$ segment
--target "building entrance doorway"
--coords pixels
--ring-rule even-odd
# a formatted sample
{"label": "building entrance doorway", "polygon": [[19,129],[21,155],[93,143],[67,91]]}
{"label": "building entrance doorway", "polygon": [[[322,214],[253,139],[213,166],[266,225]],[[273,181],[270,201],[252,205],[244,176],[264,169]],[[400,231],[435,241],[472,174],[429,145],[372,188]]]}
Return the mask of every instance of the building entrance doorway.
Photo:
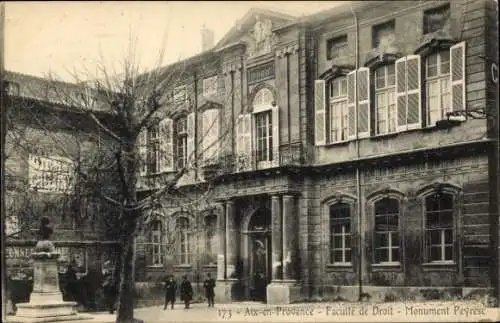
{"label": "building entrance doorway", "polygon": [[266,302],[266,286],[270,283],[272,274],[271,259],[271,230],[270,225],[271,213],[266,208],[261,208],[252,215],[248,228],[249,241],[249,249],[250,275],[249,279],[250,287],[250,296],[252,300]]}

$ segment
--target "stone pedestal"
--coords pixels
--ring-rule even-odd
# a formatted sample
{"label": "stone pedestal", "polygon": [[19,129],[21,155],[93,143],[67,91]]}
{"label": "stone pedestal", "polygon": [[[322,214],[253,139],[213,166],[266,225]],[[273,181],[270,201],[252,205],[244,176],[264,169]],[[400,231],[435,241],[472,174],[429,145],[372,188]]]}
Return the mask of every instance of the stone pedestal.
{"label": "stone pedestal", "polygon": [[215,297],[215,302],[221,304],[226,303],[230,303],[236,299],[236,293],[235,289],[238,281],[237,279],[226,279],[224,280],[217,280],[216,285],[214,289]]}
{"label": "stone pedestal", "polygon": [[267,305],[281,305],[295,303],[300,301],[300,290],[301,288],[298,282],[294,280],[278,280],[270,282],[272,283],[267,286],[266,294],[267,292]]}
{"label": "stone pedestal", "polygon": [[[50,241],[39,241],[32,256],[34,263],[34,284],[29,303],[23,303],[17,304],[17,312],[15,316],[9,319],[10,322],[45,322],[66,321],[88,319],[90,317],[78,314],[74,306],[78,305],[74,302],[64,302],[59,286],[59,282],[57,260],[60,254],[53,252],[54,248]],[[37,251],[39,250],[48,250],[46,251]]]}

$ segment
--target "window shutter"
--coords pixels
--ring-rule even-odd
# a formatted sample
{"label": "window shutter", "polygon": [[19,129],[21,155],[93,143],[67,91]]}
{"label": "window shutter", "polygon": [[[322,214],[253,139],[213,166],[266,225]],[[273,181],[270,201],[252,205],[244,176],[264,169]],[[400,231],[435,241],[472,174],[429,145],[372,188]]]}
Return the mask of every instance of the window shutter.
{"label": "window shutter", "polygon": [[238,170],[242,170],[249,169],[251,164],[251,114],[245,114],[238,117],[236,145],[237,144],[236,150],[237,152],[237,162]]}
{"label": "window shutter", "polygon": [[347,76],[347,99],[348,121],[348,129],[347,138],[352,139],[356,137],[356,122],[355,99],[355,85],[356,81],[355,79],[356,75],[356,71],[351,71]]}
{"label": "window shutter", "polygon": [[186,125],[187,129],[187,142],[186,163],[187,167],[190,167],[194,165],[195,156],[194,155],[194,151],[195,147],[194,144],[195,118],[194,112],[187,114],[186,123],[188,124]]}
{"label": "window shutter", "polygon": [[279,166],[279,144],[280,140],[279,135],[279,107],[275,105],[272,109],[272,120],[271,118],[272,126],[272,146],[273,144],[272,151],[273,152],[272,165],[275,167]]}
{"label": "window shutter", "polygon": [[407,117],[406,115],[408,129],[415,129],[421,127],[421,64],[419,55],[410,55],[406,57],[407,92]]}
{"label": "window shutter", "polygon": [[202,126],[202,132],[203,136],[202,143],[202,152],[204,157],[204,161],[212,160],[218,158],[219,146],[218,142],[219,138],[219,109],[210,109],[204,111],[203,115]]}
{"label": "window shutter", "polygon": [[466,102],[465,79],[465,53],[466,47],[465,42],[460,42],[450,48],[450,61],[451,71],[450,75],[451,81],[451,103],[452,111],[465,110],[466,108]]}
{"label": "window shutter", "polygon": [[138,163],[139,167],[139,175],[144,177],[147,173],[147,129],[143,128],[140,132],[138,136],[138,140],[137,142],[139,155],[139,159]]}
{"label": "window shutter", "polygon": [[396,90],[396,100],[397,122],[397,131],[407,130],[407,122],[406,117],[407,113],[406,102],[407,104],[406,89],[406,57],[403,57],[395,61],[396,76],[395,74]]}
{"label": "window shutter", "polygon": [[160,156],[161,154],[160,163],[160,172],[169,172],[173,171],[173,144],[172,140],[173,126],[173,122],[171,118],[166,118],[161,120],[159,124],[160,140]]}
{"label": "window shutter", "polygon": [[315,143],[317,146],[326,144],[326,113],[325,104],[326,100],[325,93],[325,80],[316,80],[315,83]]}
{"label": "window shutter", "polygon": [[370,74],[368,68],[363,67],[363,68],[358,69],[357,80],[358,88],[358,136],[361,138],[370,136]]}

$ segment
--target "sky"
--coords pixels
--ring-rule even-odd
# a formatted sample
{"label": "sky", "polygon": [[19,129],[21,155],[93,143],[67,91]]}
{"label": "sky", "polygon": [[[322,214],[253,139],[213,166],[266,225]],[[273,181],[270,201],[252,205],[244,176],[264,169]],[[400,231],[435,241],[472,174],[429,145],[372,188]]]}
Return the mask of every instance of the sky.
{"label": "sky", "polygon": [[71,75],[75,68],[79,71],[87,70],[94,78],[97,64],[103,62],[112,71],[121,71],[115,63],[126,57],[131,43],[136,44],[137,62],[142,68],[149,69],[157,66],[160,48],[166,48],[162,66],[201,52],[201,30],[204,25],[215,32],[215,43],[252,7],[258,7],[300,16],[331,8],[339,4],[338,1],[251,1],[229,2],[215,1],[195,2],[183,1],[161,2],[146,1],[126,2],[97,2],[73,1],[43,2],[5,2],[5,69],[37,76],[47,76],[50,72],[62,80],[75,81]]}

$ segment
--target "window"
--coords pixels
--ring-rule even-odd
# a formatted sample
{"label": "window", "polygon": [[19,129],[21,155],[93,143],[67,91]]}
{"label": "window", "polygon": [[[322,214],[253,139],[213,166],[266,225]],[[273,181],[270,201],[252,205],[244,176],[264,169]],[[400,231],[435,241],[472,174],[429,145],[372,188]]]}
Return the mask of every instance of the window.
{"label": "window", "polygon": [[179,217],[176,221],[177,242],[176,255],[176,264],[189,264],[190,258],[190,233],[189,220],[184,217]]}
{"label": "window", "polygon": [[70,159],[58,156],[43,157],[43,156],[30,155],[28,162],[29,184],[30,188],[40,191],[47,191],[64,193],[69,191],[72,187],[73,164]]}
{"label": "window", "polygon": [[262,81],[268,79],[274,78],[275,74],[275,69],[274,62],[270,62],[265,64],[248,69],[247,76],[247,80],[248,84],[250,84]]}
{"label": "window", "polygon": [[208,109],[203,112],[202,129],[202,151],[204,162],[210,163],[210,161],[214,161],[218,157],[219,145],[219,109]]}
{"label": "window", "polygon": [[428,114],[427,115],[427,126],[433,126],[436,122],[445,118],[447,113],[452,111],[451,102],[450,60],[450,52],[446,50],[429,55],[426,60],[426,97]]}
{"label": "window", "polygon": [[399,200],[392,198],[384,198],[376,202],[374,206],[375,212],[375,263],[393,263],[401,261],[399,252],[400,248],[399,231]]}
{"label": "window", "polygon": [[453,254],[454,234],[453,230],[454,216],[454,210],[453,195],[444,193],[435,193],[425,198],[425,242],[426,258],[428,262],[451,262],[454,258]]}
{"label": "window", "polygon": [[213,257],[214,255],[215,250],[213,246],[214,246],[216,237],[215,232],[216,234],[216,224],[217,218],[214,214],[210,214],[210,215],[205,216],[205,251],[208,256]]}
{"label": "window", "polygon": [[151,248],[151,265],[155,266],[162,265],[162,258],[163,260],[162,253],[162,225],[160,221],[155,221],[151,224],[150,241],[149,241]]}
{"label": "window", "polygon": [[159,125],[155,124],[149,128],[147,132],[148,138],[147,137],[148,143],[148,156],[147,165],[149,173],[157,173],[161,170],[159,169],[160,163],[160,142]]}
{"label": "window", "polygon": [[346,77],[339,77],[332,80],[329,85],[329,98],[330,130],[330,141],[333,142],[343,141],[348,139],[348,118],[349,118],[347,106],[347,81]]}
{"label": "window", "polygon": [[327,42],[327,60],[331,60],[344,59],[348,56],[347,37],[347,35],[343,35],[335,38],[329,39]]}
{"label": "window", "polygon": [[186,166],[187,158],[187,139],[188,135],[187,128],[187,117],[182,117],[176,120],[176,167],[180,170]]}
{"label": "window", "polygon": [[345,203],[339,203],[334,205],[330,206],[330,249],[331,253],[330,255],[331,263],[337,264],[351,263],[351,215],[350,206]]}
{"label": "window", "polygon": [[207,78],[203,80],[203,95],[204,97],[208,97],[213,96],[217,94],[217,76],[212,76],[214,77]]}
{"label": "window", "polygon": [[272,117],[270,109],[269,111],[262,112],[255,114],[256,134],[256,156],[257,162],[268,161],[273,160],[273,136]]}
{"label": "window", "polygon": [[19,83],[7,81],[6,83],[5,81],[5,88],[4,90],[7,95],[16,96],[18,96],[20,93],[20,87]]}
{"label": "window", "polygon": [[425,11],[423,21],[423,33],[426,34],[435,32],[439,30],[445,29],[445,27],[449,26],[450,20],[450,5],[446,3],[446,5],[431,9]]}
{"label": "window", "polygon": [[375,70],[375,102],[376,134],[383,134],[395,132],[396,128],[397,117],[395,103],[395,68],[393,64],[380,67]]}
{"label": "window", "polygon": [[395,36],[394,32],[395,28],[395,20],[390,21],[382,24],[377,25],[373,27],[372,40],[372,48],[390,48],[393,44],[395,40]]}
{"label": "window", "polygon": [[179,104],[185,102],[187,99],[186,86],[184,85],[185,86],[180,86],[175,88],[174,91],[174,103]]}

